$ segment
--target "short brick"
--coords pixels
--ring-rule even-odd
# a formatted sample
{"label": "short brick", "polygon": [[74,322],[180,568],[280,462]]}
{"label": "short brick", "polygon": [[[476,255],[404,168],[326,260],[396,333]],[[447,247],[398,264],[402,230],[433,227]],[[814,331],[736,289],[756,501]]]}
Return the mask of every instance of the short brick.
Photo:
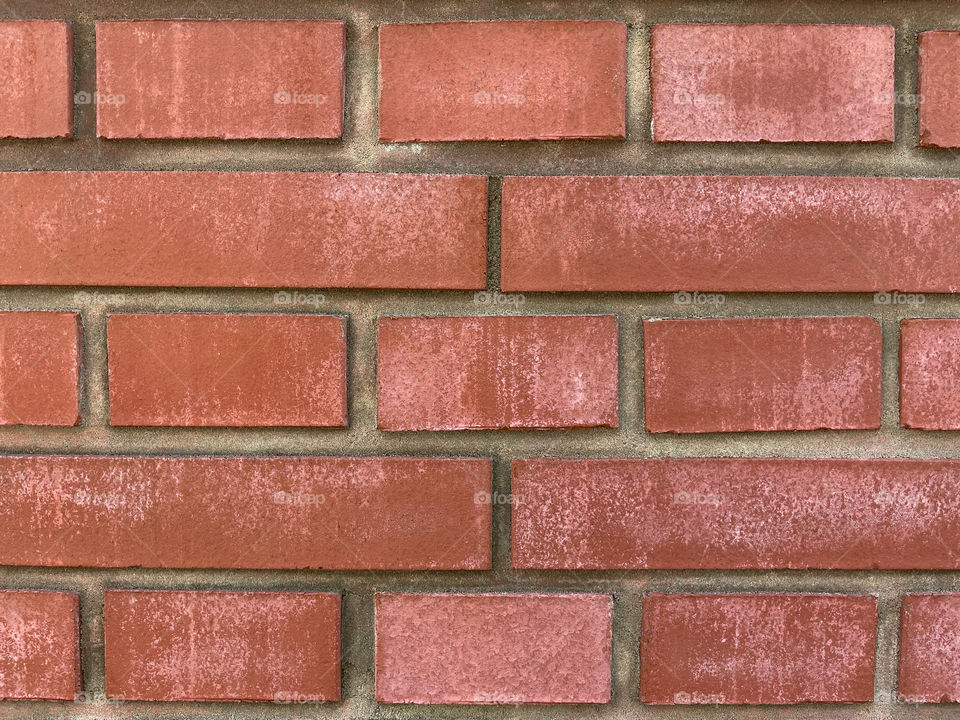
{"label": "short brick", "polygon": [[900,619],[900,647],[897,699],[902,702],[915,703],[960,703],[960,677],[956,671],[960,660],[960,594],[907,594],[902,599]]}
{"label": "short brick", "polygon": [[77,594],[47,591],[0,590],[0,699],[55,700],[73,700],[82,689],[79,620],[79,600]]}
{"label": "short brick", "polygon": [[807,318],[734,318],[644,321],[644,401],[647,429],[652,432],[702,433],[707,432],[835,429],[873,429],[881,427],[882,330],[876,319],[864,317],[815,317]]}
{"label": "short brick", "polygon": [[608,703],[611,695],[612,599],[610,595],[564,594],[487,595],[481,594],[378,594],[376,598],[376,699],[382,703],[455,704]]}
{"label": "short brick", "polygon": [[919,77],[919,113],[919,145],[929,147],[955,148],[960,147],[960,58],[957,54],[960,41],[960,31],[932,31],[919,34],[918,38],[919,50],[918,67]]}
{"label": "short brick", "polygon": [[80,419],[78,402],[81,335],[80,318],[76,313],[27,311],[23,312],[0,312],[0,425],[49,425],[70,426],[78,424]]}
{"label": "short brick", "polygon": [[33,138],[72,137],[74,99],[73,94],[73,37],[71,25],[64,20],[0,21],[0,137]]}
{"label": "short brick", "polygon": [[613,316],[486,316],[482,317],[383,317],[378,322],[378,424],[382,430],[451,430],[468,429],[618,427],[617,319]]}
{"label": "short brick", "polygon": [[513,461],[512,543],[513,567],[520,569],[879,569],[960,569],[960,460],[736,458],[673,458],[669,459],[541,459]]}
{"label": "short brick", "polygon": [[911,319],[900,322],[900,422],[903,427],[931,430],[960,430],[960,319]]}
{"label": "short brick", "polygon": [[515,140],[581,138],[625,138],[626,53],[626,24],[608,21],[499,21],[402,24],[380,25],[380,85],[379,116],[381,141]]}
{"label": "short brick", "polygon": [[108,317],[110,421],[112,425],[179,426],[264,426],[343,427],[347,425],[346,359],[346,322],[340,317],[307,314],[285,315],[172,314],[115,314]]}
{"label": "short brick", "polygon": [[340,594],[313,592],[212,592],[107,590],[104,599],[105,668],[106,695],[109,699],[176,701],[233,700],[287,702],[298,704],[340,700]]}
{"label": "short brick", "polygon": [[688,291],[676,299],[679,304],[698,301],[689,291],[800,292],[873,292],[897,289],[907,292],[960,292],[960,265],[953,260],[960,254],[960,179],[863,177],[633,176],[629,177],[511,177],[503,179],[501,264],[503,291]]}
{"label": "short brick", "polygon": [[890,26],[759,24],[665,24],[654,26],[651,39],[651,93],[654,141],[821,142],[892,142],[894,138],[894,28]]}
{"label": "short brick", "polygon": [[339,138],[343,130],[343,97],[345,44],[345,24],[338,21],[294,20],[139,20],[100,22],[96,24],[97,88],[97,127],[99,136],[111,138]]}
{"label": "short brick", "polygon": [[[487,179],[473,176],[308,173],[302,172],[28,172],[0,173],[4,201],[0,206],[0,285],[232,286],[295,288],[336,287],[448,289],[485,289]],[[277,296],[278,305],[292,298],[287,292]]]}
{"label": "short brick", "polygon": [[776,705],[815,702],[832,703],[873,702],[878,601],[872,596],[759,594],[755,595],[684,595],[647,594],[642,603],[641,698],[644,703],[658,705],[715,704],[762,704]]}
{"label": "short brick", "polygon": [[9,489],[0,495],[0,564],[38,566],[375,570],[447,569],[479,570],[491,567],[491,462],[486,459],[378,457],[195,458],[0,456],[0,474]]}

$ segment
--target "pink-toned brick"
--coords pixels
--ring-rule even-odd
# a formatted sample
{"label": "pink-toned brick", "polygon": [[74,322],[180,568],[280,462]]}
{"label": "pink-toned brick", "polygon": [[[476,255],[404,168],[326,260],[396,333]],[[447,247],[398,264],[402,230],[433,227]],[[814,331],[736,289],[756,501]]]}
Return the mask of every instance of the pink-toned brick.
{"label": "pink-toned brick", "polygon": [[907,594],[902,599],[900,616],[899,669],[897,685],[897,699],[902,702],[915,703],[960,703],[960,677],[956,671],[960,660],[960,594],[943,594]]}
{"label": "pink-toned brick", "polygon": [[918,37],[919,109],[918,113],[919,131],[919,145],[926,147],[960,148],[960,58],[958,54],[960,50],[960,31],[942,30],[920,33]]}
{"label": "pink-toned brick", "polygon": [[932,319],[910,319],[900,322],[900,424],[905,427],[932,430],[960,430],[960,319]]}
{"label": "pink-toned brick", "polygon": [[0,21],[0,137],[33,138],[70,137],[72,133],[74,100],[73,93],[73,33],[69,22],[57,20]]}

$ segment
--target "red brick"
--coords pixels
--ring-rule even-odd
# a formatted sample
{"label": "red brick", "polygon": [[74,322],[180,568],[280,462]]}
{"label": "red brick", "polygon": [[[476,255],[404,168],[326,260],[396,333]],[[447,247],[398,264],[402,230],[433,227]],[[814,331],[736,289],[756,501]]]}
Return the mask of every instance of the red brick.
{"label": "red brick", "polygon": [[175,313],[171,314],[115,314],[108,317],[110,413],[111,425],[182,426],[286,426],[341,427],[347,426],[346,367],[346,322],[340,317],[317,315],[236,315]]}
{"label": "red brick", "polygon": [[651,39],[651,91],[654,141],[822,142],[892,142],[894,138],[894,27],[888,26],[760,24],[666,24],[654,26]]}
{"label": "red brick", "polygon": [[919,108],[919,145],[927,147],[960,148],[960,58],[958,54],[960,42],[960,31],[933,31],[918,34],[919,54],[918,62]]}
{"label": "red brick", "polygon": [[81,335],[79,314],[63,312],[0,312],[0,425],[55,425],[72,426],[79,422],[78,393]]}
{"label": "red brick", "polygon": [[841,703],[872,702],[877,621],[877,598],[870,596],[761,594],[757,595],[683,595],[647,594],[643,601],[641,653],[641,700],[647,704],[791,704],[809,702]]}
{"label": "red brick", "polygon": [[609,703],[611,690],[612,600],[610,595],[564,594],[495,595],[491,594],[378,594],[376,598],[376,699],[382,703],[453,704],[590,703]]}
{"label": "red brick", "polygon": [[157,458],[136,457],[0,456],[0,474],[10,491],[0,494],[0,565],[118,567],[411,570],[442,569],[483,570],[491,567],[491,510],[488,499],[491,489],[491,462],[485,459],[341,457]]}
{"label": "red brick", "polygon": [[343,128],[343,91],[346,36],[344,23],[337,21],[293,20],[138,20],[102,22],[96,24],[98,109],[97,120],[98,136],[112,138],[340,138]]}
{"label": "red brick", "polygon": [[384,430],[447,430],[468,429],[618,427],[617,322],[615,316],[488,316],[480,317],[380,317],[378,324],[378,426]]}
{"label": "red brick", "polygon": [[502,247],[502,288],[506,291],[675,291],[870,292],[896,289],[915,292],[960,292],[960,266],[954,260],[960,252],[960,179],[862,177],[634,176],[630,177],[512,177],[503,180]]}
{"label": "red brick", "polygon": [[537,459],[513,461],[512,566],[521,569],[960,569],[960,460],[739,458],[674,458],[666,459]]}
{"label": "red brick", "polygon": [[79,622],[79,600],[77,594],[47,591],[0,590],[0,699],[73,700],[82,688]]}
{"label": "red brick", "polygon": [[909,319],[901,322],[900,351],[900,422],[903,427],[931,430],[960,430],[960,319]]}
{"label": "red brick", "polygon": [[881,420],[881,328],[876,319],[865,317],[814,317],[806,318],[779,318],[660,320],[644,321],[644,398],[647,429],[652,432],[696,433],[742,431],[880,428]]}
{"label": "red brick", "polygon": [[313,592],[215,592],[107,590],[104,599],[105,668],[106,697],[124,700],[198,701],[236,700],[308,703],[340,700],[340,594]]}
{"label": "red brick", "polygon": [[906,594],[902,600],[900,622],[900,650],[897,689],[899,702],[926,703],[960,702],[960,677],[956,671],[960,660],[960,594]]}
{"label": "red brick", "polygon": [[72,136],[73,114],[73,41],[72,28],[67,21],[0,21],[0,137],[32,138],[67,137]]}
{"label": "red brick", "polygon": [[380,83],[379,116],[381,141],[515,140],[581,138],[625,138],[626,51],[626,24],[608,21],[499,21],[380,25]]}
{"label": "red brick", "polygon": [[322,287],[477,289],[486,287],[486,178],[469,176],[307,173],[303,172],[162,172],[42,172],[0,173],[0,182],[6,194],[0,208],[0,233],[7,241],[0,246],[0,285],[64,285]]}

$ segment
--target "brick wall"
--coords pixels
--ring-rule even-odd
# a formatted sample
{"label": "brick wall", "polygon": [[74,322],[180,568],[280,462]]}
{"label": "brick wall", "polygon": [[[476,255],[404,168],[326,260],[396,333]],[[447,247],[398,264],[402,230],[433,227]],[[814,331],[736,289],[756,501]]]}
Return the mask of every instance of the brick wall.
{"label": "brick wall", "polygon": [[933,0],[714,2],[315,1],[83,2],[0,2],[0,682],[0,718],[757,718],[960,718],[960,681],[960,299],[960,5]]}

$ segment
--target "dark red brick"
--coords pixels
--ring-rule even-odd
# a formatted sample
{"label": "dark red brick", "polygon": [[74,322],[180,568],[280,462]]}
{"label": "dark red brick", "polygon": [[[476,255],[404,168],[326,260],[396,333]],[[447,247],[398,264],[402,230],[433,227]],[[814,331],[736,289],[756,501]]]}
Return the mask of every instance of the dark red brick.
{"label": "dark red brick", "polygon": [[491,564],[491,462],[485,459],[341,457],[157,458],[136,457],[0,456],[0,475],[9,490],[0,494],[0,565],[49,566],[302,569],[489,569]]}
{"label": "dark red brick", "polygon": [[381,703],[451,704],[606,703],[611,699],[612,598],[608,595],[554,594],[499,595],[485,594],[378,594],[376,600],[376,698]]}
{"label": "dark red brick", "polygon": [[958,54],[960,42],[960,31],[930,31],[918,35],[919,111],[919,145],[929,147],[955,148],[960,147],[960,58]]}
{"label": "dark red brick", "polygon": [[73,114],[73,37],[71,25],[67,21],[53,20],[0,21],[0,126],[0,137],[33,138],[68,137],[72,136]]}
{"label": "dark red brick", "polygon": [[821,142],[892,142],[894,138],[894,30],[893,26],[698,23],[655,25],[651,39],[651,94],[654,141]]}
{"label": "dark red brick", "polygon": [[485,316],[481,317],[384,317],[378,323],[378,426],[384,430],[436,430],[530,428],[618,427],[617,377],[617,319],[613,316]]}
{"label": "dark red brick", "polygon": [[900,424],[905,427],[932,430],[960,430],[960,319],[909,319],[901,322],[900,361]]}
{"label": "dark red brick", "polygon": [[902,599],[900,619],[899,668],[897,687],[897,699],[902,702],[917,703],[929,703],[960,702],[960,677],[956,671],[960,660],[960,594],[907,594]]}

